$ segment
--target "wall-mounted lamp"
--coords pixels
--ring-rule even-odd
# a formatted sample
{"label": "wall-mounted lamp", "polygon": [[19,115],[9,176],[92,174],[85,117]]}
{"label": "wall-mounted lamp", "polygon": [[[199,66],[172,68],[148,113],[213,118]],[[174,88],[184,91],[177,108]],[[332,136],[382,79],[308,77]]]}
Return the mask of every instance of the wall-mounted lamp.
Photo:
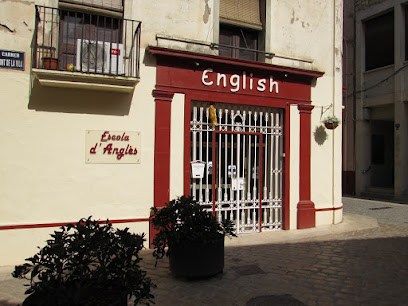
{"label": "wall-mounted lamp", "polygon": [[196,71],[200,65],[201,64],[197,61],[194,61],[193,64],[194,65],[193,70]]}
{"label": "wall-mounted lamp", "polygon": [[395,123],[395,127],[397,131],[398,129],[399,131],[400,125],[399,123]]}

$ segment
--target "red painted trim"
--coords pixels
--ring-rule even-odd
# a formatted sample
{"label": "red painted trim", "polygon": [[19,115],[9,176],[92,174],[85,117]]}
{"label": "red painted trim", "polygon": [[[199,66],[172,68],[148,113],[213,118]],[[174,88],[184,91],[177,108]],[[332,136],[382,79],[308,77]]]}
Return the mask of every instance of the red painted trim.
{"label": "red painted trim", "polygon": [[[282,199],[283,203],[282,207],[283,211],[282,213],[283,229],[288,230],[290,229],[290,178],[289,174],[290,168],[290,108],[291,104],[287,102],[283,104],[279,103],[277,106],[272,98],[267,99],[259,96],[256,100],[249,99],[251,100],[246,99],[245,105],[265,106],[275,108],[281,108],[284,112],[284,121],[283,123],[284,127],[283,144],[285,148],[284,177],[283,176],[284,187],[283,185],[284,194]],[[185,94],[185,130],[184,141],[185,145],[184,150],[184,192],[186,195],[190,194],[190,152],[191,148],[190,139],[191,104],[193,100],[199,101],[203,101],[211,103],[225,103],[236,104],[237,99],[239,100],[240,95],[236,95],[235,98],[228,101],[220,101],[219,94],[212,94],[206,93],[204,96],[196,91],[187,91]],[[261,135],[261,133],[235,132],[215,131],[218,133],[255,134]],[[268,100],[269,104],[261,104],[262,100]]]}
{"label": "red painted trim", "polygon": [[163,47],[149,46],[146,50],[148,53],[153,55],[177,57],[186,58],[197,60],[209,61],[222,64],[227,64],[231,65],[247,67],[256,69],[260,69],[272,71],[276,71],[285,72],[311,77],[320,77],[324,75],[324,73],[319,71],[307,70],[282,66],[274,65],[266,63],[261,62],[257,62],[233,58],[224,57],[216,55],[204,54],[181,50],[168,49]]}
{"label": "red painted trim", "polygon": [[[170,193],[170,144],[171,122],[171,104],[174,94],[173,92],[165,91],[156,89],[152,91],[155,98],[155,137],[154,160],[154,207],[162,207],[169,201]],[[149,239],[151,244],[157,231],[154,229],[152,223],[149,226]]]}
{"label": "red painted trim", "polygon": [[[226,58],[218,56],[194,53],[189,51],[173,50],[154,46],[148,47],[147,52],[157,57],[156,84],[157,97],[160,102],[155,104],[157,113],[157,104],[171,102],[173,92],[185,94],[184,137],[184,191],[186,195],[190,194],[190,158],[191,142],[190,135],[191,105],[193,101],[199,101],[213,103],[226,103],[238,105],[249,105],[279,108],[285,111],[284,128],[283,138],[286,157],[284,162],[283,183],[283,229],[290,229],[290,205],[289,201],[290,185],[289,171],[290,167],[290,104],[311,105],[310,87],[313,79],[322,76],[321,72],[280,66],[257,62]],[[202,81],[202,74],[205,69],[213,69],[215,73],[224,73],[227,77],[245,72],[254,73],[254,81],[271,76],[282,84],[278,93],[259,92],[241,88],[240,92],[232,92],[230,87],[213,86],[209,87],[204,85]],[[160,164],[167,169],[170,165],[170,159],[169,152],[165,152],[164,156],[159,156],[155,150],[155,204],[156,206],[158,193],[164,198],[166,198],[165,190],[169,184],[166,180],[163,185],[157,178]],[[170,131],[170,127],[161,133],[156,130],[156,143],[161,140],[167,146]],[[156,125],[160,117],[156,115]],[[310,147],[310,134],[309,136],[309,149]]]}
{"label": "red painted trim", "polygon": [[297,215],[297,228],[300,229],[312,228],[315,227],[315,210],[314,203],[311,201],[301,200],[303,201],[299,201],[297,208],[298,208]]}
{"label": "red painted trim", "polygon": [[153,91],[153,96],[154,96],[156,100],[166,101],[171,103],[174,96],[174,92],[161,90],[156,89],[154,90]]}
{"label": "red painted trim", "polygon": [[315,227],[315,209],[314,204],[311,200],[311,148],[311,112],[314,106],[309,104],[299,104],[298,108],[300,115],[300,143],[299,174],[299,202],[297,206],[298,210],[297,215],[297,228],[299,229]]}
{"label": "red painted trim", "polygon": [[155,98],[156,107],[155,120],[155,138],[154,171],[154,206],[159,207],[164,206],[165,203],[169,201],[170,177],[170,150],[171,104],[174,94],[173,92],[163,91],[157,89],[153,91],[153,95]]}
{"label": "red painted trim", "polygon": [[[263,96],[252,94],[241,93],[225,92],[214,90],[204,90],[186,87],[181,88],[168,85],[156,85],[156,88],[165,91],[169,91],[186,95],[185,103],[193,101],[202,101],[214,103],[224,103],[238,105],[236,104],[261,106],[279,108],[285,108],[288,104],[311,104],[311,100],[309,98],[299,99],[277,97],[269,96]],[[256,100],[256,103],[250,102]]]}
{"label": "red painted trim", "polygon": [[315,209],[316,212],[325,211],[331,211],[343,209],[343,206],[339,206],[341,207],[333,207],[327,208]]}
{"label": "red painted trim", "polygon": [[[5,230],[24,229],[36,229],[41,228],[58,227],[65,226],[69,224],[77,224],[77,220],[76,222],[70,222],[50,223],[30,224],[12,225],[0,226],[0,230]],[[110,223],[114,224],[125,223],[144,222],[148,222],[150,218],[136,218],[134,219],[121,219],[109,220]],[[106,220],[102,220],[98,222],[103,224]]]}
{"label": "red painted trim", "polygon": [[310,201],[311,191],[310,192],[311,164],[311,112],[314,107],[313,105],[298,105],[298,109],[300,114],[300,156],[299,187],[300,187],[299,194],[299,201]]}
{"label": "red painted trim", "polygon": [[314,109],[314,105],[304,104],[300,104],[302,105],[298,105],[298,109],[300,114],[304,114],[311,115],[312,110]]}
{"label": "red painted trim", "polygon": [[[268,96],[263,96],[255,94],[247,93],[243,93],[227,92],[219,90],[201,89],[195,88],[188,86],[176,86],[161,84],[157,84],[155,88],[160,88],[164,90],[169,90],[174,92],[183,94],[187,91],[194,91],[194,96],[199,100],[203,99],[209,95],[216,94],[218,99],[223,103],[240,104],[247,104],[243,99],[247,100],[252,98],[261,99],[267,99],[269,104],[273,101],[275,103],[281,103],[283,108],[286,103],[297,104],[303,104],[312,102],[310,98],[311,97],[299,99],[292,98]],[[260,102],[259,106],[269,106]],[[238,99],[237,101],[234,99]]]}

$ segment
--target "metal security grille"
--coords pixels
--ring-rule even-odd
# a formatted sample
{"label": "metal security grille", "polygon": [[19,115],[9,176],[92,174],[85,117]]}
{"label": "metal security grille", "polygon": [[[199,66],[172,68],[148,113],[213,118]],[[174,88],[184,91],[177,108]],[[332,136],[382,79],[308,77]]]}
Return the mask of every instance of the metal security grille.
{"label": "metal security grille", "polygon": [[197,164],[205,165],[203,174],[198,174],[194,177],[193,170],[190,183],[191,195],[202,205],[206,207],[209,211],[213,211],[219,220],[230,219],[235,223],[237,233],[277,230],[282,228],[283,170],[283,111],[278,109],[237,105],[215,104],[217,123],[212,121],[209,107],[210,103],[201,103],[195,102],[192,107],[190,131],[191,131],[191,154],[192,168],[196,168]]}

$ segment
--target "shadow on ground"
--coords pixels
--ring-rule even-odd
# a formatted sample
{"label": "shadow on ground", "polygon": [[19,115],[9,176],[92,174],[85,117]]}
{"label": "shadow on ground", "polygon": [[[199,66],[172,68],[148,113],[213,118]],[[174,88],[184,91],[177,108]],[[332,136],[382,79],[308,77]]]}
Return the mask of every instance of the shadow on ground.
{"label": "shadow on ground", "polygon": [[224,273],[210,279],[191,282],[173,277],[168,270],[168,260],[166,259],[154,267],[154,259],[144,256],[144,264],[148,274],[158,287],[154,290],[156,305],[216,305],[330,305],[334,304],[347,305],[375,304],[408,305],[408,237],[394,238],[358,239],[306,242],[302,243],[282,243],[251,246],[229,247],[225,248],[225,264]]}

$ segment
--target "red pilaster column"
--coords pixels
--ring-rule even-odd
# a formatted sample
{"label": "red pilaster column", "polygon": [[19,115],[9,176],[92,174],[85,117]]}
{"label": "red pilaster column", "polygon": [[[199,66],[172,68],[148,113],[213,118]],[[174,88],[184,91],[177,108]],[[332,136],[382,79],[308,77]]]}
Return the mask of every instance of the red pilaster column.
{"label": "red pilaster column", "polygon": [[155,98],[155,133],[154,166],[154,206],[159,207],[164,206],[165,203],[169,201],[170,175],[170,135],[171,113],[171,104],[174,94],[173,92],[170,92],[158,90],[154,90],[153,95]]}
{"label": "red pilaster column", "polygon": [[[171,104],[174,94],[173,92],[158,90],[153,90],[153,95],[155,98],[155,137],[154,160],[154,207],[162,207],[165,203],[169,201],[170,177],[170,149],[171,117]],[[151,244],[153,238],[156,233],[150,224],[149,239]]]}
{"label": "red pilaster column", "polygon": [[311,112],[314,106],[310,105],[298,105],[298,109],[300,114],[300,160],[299,183],[299,202],[297,206],[298,209],[297,214],[297,228],[300,229],[315,227],[315,208],[314,204],[311,200],[311,182],[310,184],[311,178]]}

